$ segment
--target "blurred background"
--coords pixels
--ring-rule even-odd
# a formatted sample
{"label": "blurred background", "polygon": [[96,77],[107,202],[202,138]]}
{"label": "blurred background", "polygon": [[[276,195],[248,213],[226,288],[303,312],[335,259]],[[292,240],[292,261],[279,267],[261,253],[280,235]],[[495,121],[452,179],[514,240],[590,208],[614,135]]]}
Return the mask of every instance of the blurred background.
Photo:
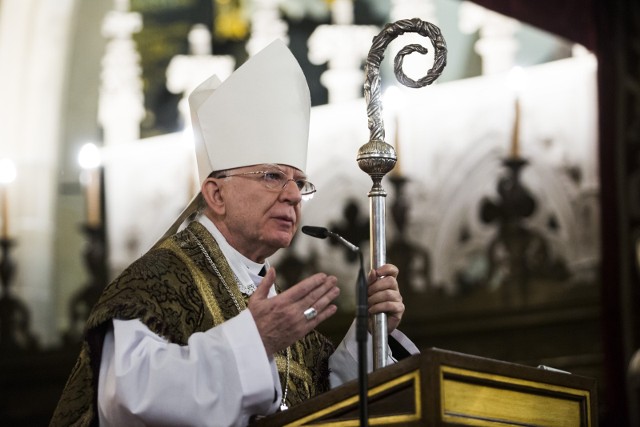
{"label": "blurred background", "polygon": [[[420,35],[406,34],[390,43],[381,66],[385,140],[395,148],[399,162],[382,182],[386,192],[387,260],[400,266],[399,282],[408,308],[401,328],[422,348],[436,347],[533,366],[544,365],[597,379],[600,425],[629,426],[640,424],[640,327],[638,305],[640,262],[640,51],[640,6],[635,1],[385,0],[0,0],[0,425],[46,425],[77,356],[84,320],[103,287],[157,240],[198,190],[186,95],[214,72],[222,79],[276,37],[285,41],[301,64],[311,90],[312,107],[308,175],[319,191],[303,208],[303,224],[326,226],[368,252],[370,178],[356,165],[357,150],[370,139],[363,90],[365,61],[373,39],[387,23],[416,17],[439,26],[448,48],[446,69],[434,84],[417,90],[403,87],[393,75],[393,57],[408,43],[421,43],[430,53],[405,57],[403,71],[417,81],[433,66],[433,45]],[[342,289],[338,314],[321,327],[337,343],[353,318],[357,259],[339,247],[301,235],[272,259],[284,288],[318,270],[339,276]]]}

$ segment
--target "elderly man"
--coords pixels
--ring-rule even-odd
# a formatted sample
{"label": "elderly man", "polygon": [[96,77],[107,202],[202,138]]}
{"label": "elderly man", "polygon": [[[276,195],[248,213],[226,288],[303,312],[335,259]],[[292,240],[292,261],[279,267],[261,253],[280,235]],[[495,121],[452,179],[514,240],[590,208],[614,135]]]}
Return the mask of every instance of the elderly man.
{"label": "elderly man", "polygon": [[[301,203],[316,191],[305,175],[310,103],[307,84],[301,69],[285,45],[278,40],[250,59],[222,84],[212,77],[196,89],[190,97],[201,191],[162,240],[109,284],[88,319],[86,338],[77,363],[66,386],[51,425],[99,425],[128,426],[157,425],[240,426],[248,424],[253,416],[269,414],[299,403],[357,376],[357,364],[353,325],[337,349],[314,328],[337,311],[332,301],[340,294],[336,277],[319,272],[280,293],[275,270],[266,260],[278,250],[289,245],[300,223]],[[369,313],[388,313],[390,340],[401,341],[409,353],[418,351],[396,328],[405,312],[396,281],[397,268],[387,264],[369,274]],[[198,214],[186,227],[176,232],[185,217],[192,217],[196,206]]]}

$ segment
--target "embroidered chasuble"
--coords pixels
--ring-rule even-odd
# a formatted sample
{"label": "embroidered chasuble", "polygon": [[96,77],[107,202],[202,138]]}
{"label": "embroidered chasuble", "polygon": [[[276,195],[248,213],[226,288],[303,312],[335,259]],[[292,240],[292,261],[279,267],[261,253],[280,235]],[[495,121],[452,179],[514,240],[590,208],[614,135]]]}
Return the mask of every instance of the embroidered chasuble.
{"label": "embroidered chasuble", "polygon": [[[130,320],[139,319],[153,332],[173,343],[186,346],[189,336],[196,332],[203,332],[239,314],[234,299],[245,310],[249,297],[239,292],[235,276],[211,234],[195,220],[184,230],[170,237],[129,266],[120,276],[107,286],[87,321],[85,338],[78,358],[65,387],[51,422],[51,426],[81,426],[98,425],[97,398],[98,375],[104,335],[112,319]],[[283,391],[288,384],[287,405],[292,406],[329,389],[328,359],[334,350],[332,343],[320,333],[313,331],[290,347],[289,375],[286,375],[287,367],[286,350],[275,357]],[[214,270],[199,245],[198,240],[219,271]]]}

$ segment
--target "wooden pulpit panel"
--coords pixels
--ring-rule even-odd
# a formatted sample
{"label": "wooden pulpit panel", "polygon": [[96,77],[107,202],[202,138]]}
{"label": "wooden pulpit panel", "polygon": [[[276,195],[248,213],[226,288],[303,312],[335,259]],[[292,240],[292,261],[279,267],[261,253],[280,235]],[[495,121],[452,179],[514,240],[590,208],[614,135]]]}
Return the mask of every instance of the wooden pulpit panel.
{"label": "wooden pulpit panel", "polygon": [[[368,397],[369,425],[422,426],[507,426],[589,427],[597,425],[596,383],[593,379],[437,349],[428,349],[422,353],[370,374],[368,380]],[[342,427],[359,426],[358,399],[358,381],[353,381],[283,412],[255,421],[251,426],[321,426]]]}

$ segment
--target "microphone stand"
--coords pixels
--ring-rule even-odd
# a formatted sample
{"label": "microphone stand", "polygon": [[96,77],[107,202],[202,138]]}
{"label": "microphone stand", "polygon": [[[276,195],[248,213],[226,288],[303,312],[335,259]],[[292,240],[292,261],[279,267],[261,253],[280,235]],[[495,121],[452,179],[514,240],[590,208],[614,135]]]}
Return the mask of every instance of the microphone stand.
{"label": "microphone stand", "polygon": [[364,271],[362,251],[358,251],[360,264],[357,282],[356,297],[356,338],[358,349],[358,368],[359,390],[359,404],[360,426],[365,427],[368,425],[368,359],[367,352],[368,328],[367,282]]}
{"label": "microphone stand", "polygon": [[368,331],[368,325],[367,282],[364,270],[363,256],[360,248],[348,241],[338,234],[330,231],[323,227],[303,226],[301,231],[310,236],[322,239],[329,237],[337,241],[350,250],[358,253],[360,265],[359,270],[356,287],[356,337],[358,352],[359,405],[360,426],[364,427],[368,426],[368,357],[367,351]]}

